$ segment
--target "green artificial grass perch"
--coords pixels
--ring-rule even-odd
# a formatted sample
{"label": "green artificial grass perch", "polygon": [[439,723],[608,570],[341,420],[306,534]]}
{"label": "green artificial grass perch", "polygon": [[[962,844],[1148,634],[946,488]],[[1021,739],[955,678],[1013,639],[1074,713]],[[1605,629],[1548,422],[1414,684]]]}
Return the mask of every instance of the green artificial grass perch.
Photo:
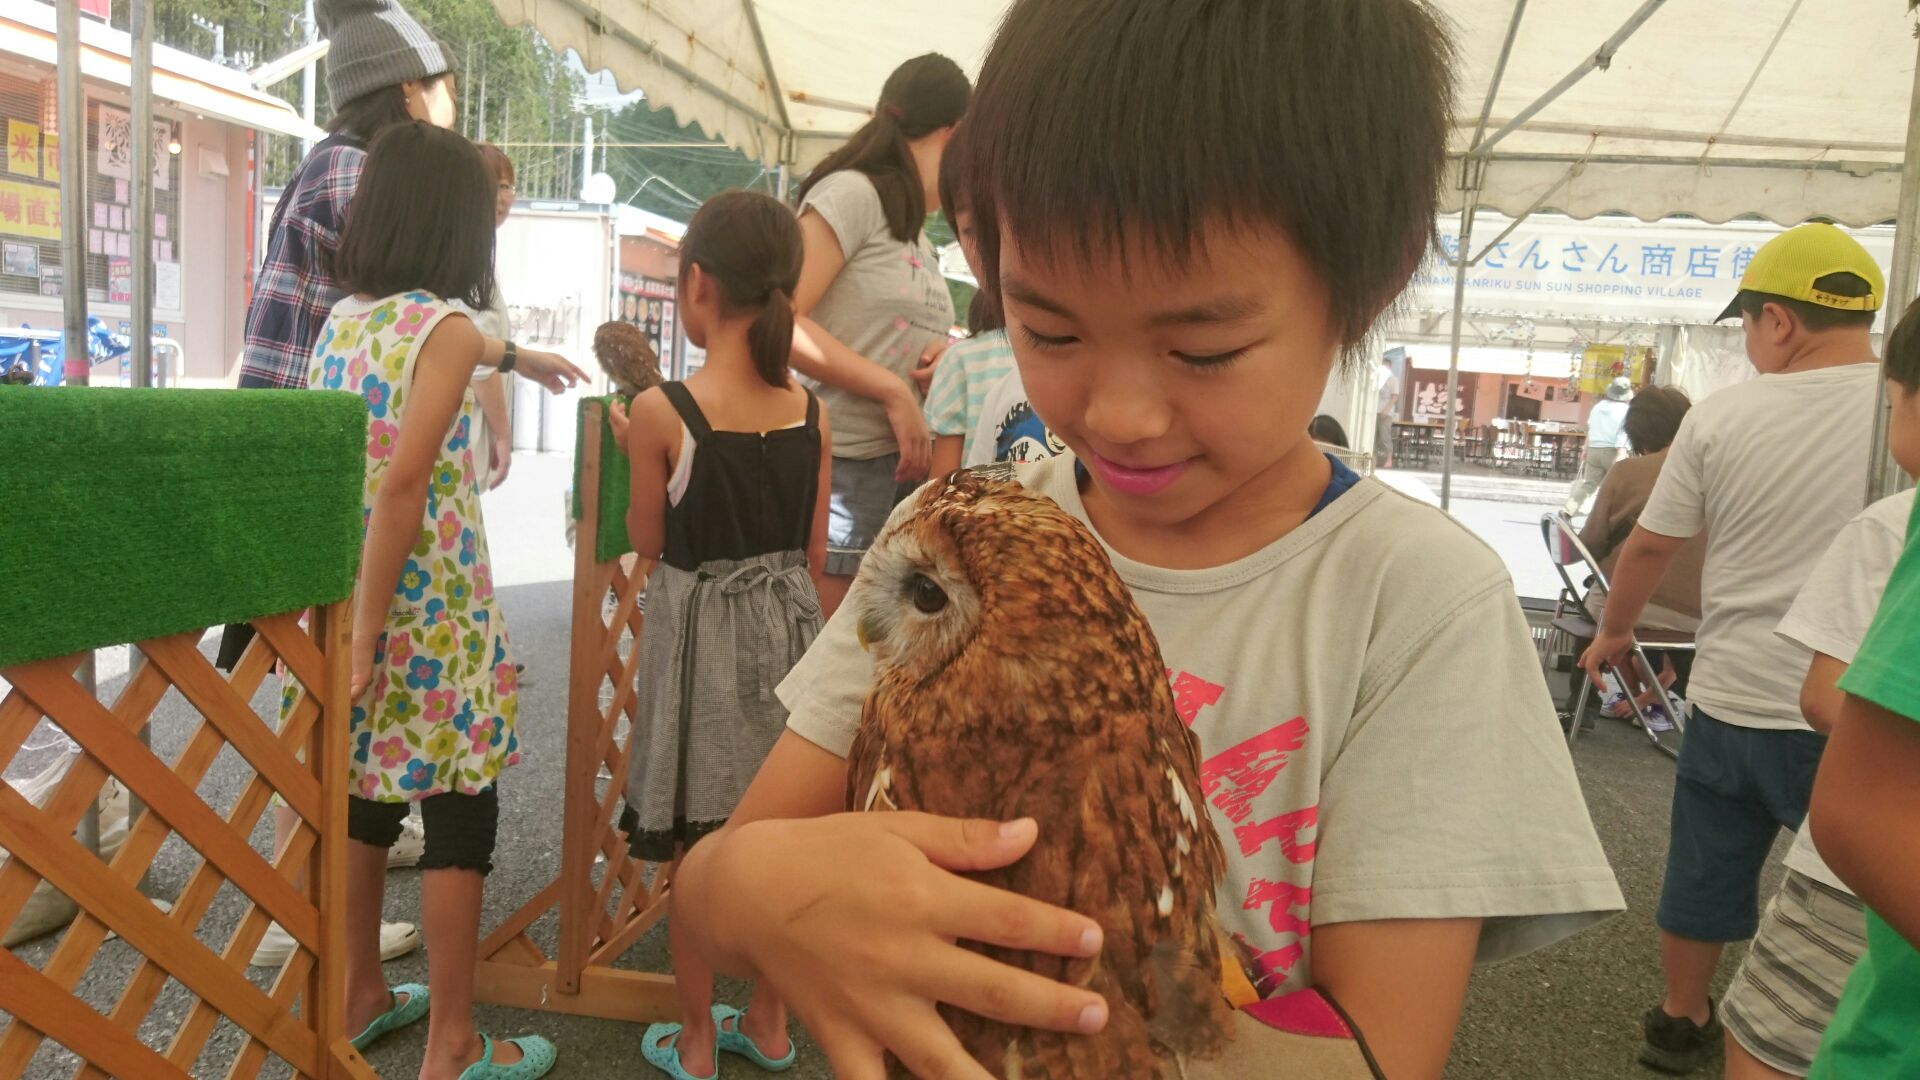
{"label": "green artificial grass perch", "polygon": [[572,513],[577,522],[583,515],[580,468],[585,456],[585,440],[588,436],[587,407],[594,402],[600,404],[598,431],[601,446],[600,489],[598,493],[599,529],[596,540],[595,558],[597,562],[607,562],[634,551],[625,524],[631,497],[631,467],[624,448],[615,441],[611,424],[607,420],[607,408],[615,399],[626,403],[627,399],[608,396],[585,398],[579,403],[574,462]]}
{"label": "green artificial grass perch", "polygon": [[334,602],[349,597],[354,586],[361,545],[367,409],[359,395],[339,392],[0,386],[0,608],[0,667]]}

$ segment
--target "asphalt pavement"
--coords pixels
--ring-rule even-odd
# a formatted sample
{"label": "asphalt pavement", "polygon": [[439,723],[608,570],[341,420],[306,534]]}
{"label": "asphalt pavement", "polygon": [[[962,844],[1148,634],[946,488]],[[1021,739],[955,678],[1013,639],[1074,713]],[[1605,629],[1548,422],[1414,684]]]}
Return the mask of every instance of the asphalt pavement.
{"label": "asphalt pavement", "polygon": [[[1595,824],[1628,900],[1629,911],[1556,946],[1476,973],[1455,1045],[1448,1080],[1610,1080],[1657,1075],[1634,1064],[1640,1015],[1662,992],[1652,911],[1666,854],[1673,766],[1636,732],[1604,720],[1575,747],[1575,762]],[[501,599],[519,658],[528,668],[519,726],[527,757],[501,784],[502,816],[495,871],[488,880],[484,926],[499,922],[546,884],[557,865],[560,834],[571,563],[562,532],[562,494],[571,474],[566,457],[521,453],[506,486],[485,501]],[[639,1057],[641,1030],[633,1025],[483,1005],[478,1013],[483,1030],[505,1036],[539,1031],[560,1046],[555,1080],[656,1075]],[[1455,509],[1519,570],[1539,551],[1538,508],[1506,500],[1466,500]],[[124,943],[105,944],[80,986],[96,1007],[108,1008],[139,958]],[[390,1036],[368,1055],[387,1078],[412,1077],[424,1045],[424,1026]],[[153,868],[152,895],[176,896],[199,861],[177,838],[164,847]],[[154,715],[154,745],[165,755],[175,752],[193,732],[194,715],[175,692]],[[171,983],[140,1033],[151,1046],[164,1047],[192,1002],[183,989]],[[251,774],[229,749],[200,786],[206,801],[224,812]],[[404,869],[388,875],[387,917],[419,921],[418,873]],[[225,886],[200,930],[202,939],[219,949],[244,910],[235,891]],[[196,1076],[222,1077],[240,1042],[224,1022],[193,1071]],[[664,925],[641,940],[623,960],[624,967],[670,971]],[[46,1046],[24,1074],[32,1079],[70,1076],[75,1060],[61,1048]],[[796,1027],[802,1053],[793,1078],[830,1077],[825,1060]],[[392,982],[426,981],[425,954],[417,953],[388,965]],[[124,678],[124,649],[102,657],[102,694],[111,694]],[[44,939],[14,950],[36,967],[46,961],[57,939]],[[21,755],[6,774],[20,777],[56,751],[47,749]],[[720,1075],[729,1080],[760,1075],[751,1065],[728,1058]],[[1768,868],[1767,893],[1777,885],[1784,838]],[[550,917],[533,928],[550,951],[556,928]],[[275,707],[271,680],[254,704],[266,716]],[[269,840],[263,823],[253,840],[265,852]],[[721,999],[739,1000],[740,987],[725,986]],[[1737,959],[1736,949],[1723,966],[1722,985]],[[33,742],[50,741],[44,723]],[[254,971],[263,986],[272,973]],[[1718,1077],[1718,1065],[1700,1075]]]}

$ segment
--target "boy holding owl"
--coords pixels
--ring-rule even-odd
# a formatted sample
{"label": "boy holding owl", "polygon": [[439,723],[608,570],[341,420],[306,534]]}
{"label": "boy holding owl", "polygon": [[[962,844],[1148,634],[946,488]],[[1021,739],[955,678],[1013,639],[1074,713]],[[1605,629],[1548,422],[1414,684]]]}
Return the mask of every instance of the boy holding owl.
{"label": "boy holding owl", "polygon": [[[1420,0],[1217,0],[1017,0],[985,60],[968,123],[975,134],[963,180],[977,217],[984,287],[1000,296],[1028,399],[1069,453],[1019,467],[1014,476],[1092,529],[1160,642],[1178,714],[1200,742],[1200,787],[1228,863],[1216,906],[1268,1006],[1305,991],[1338,1001],[1385,1076],[1440,1077],[1473,966],[1556,942],[1624,906],[1585,809],[1513,586],[1498,556],[1445,515],[1352,472],[1314,447],[1306,426],[1336,363],[1357,363],[1368,331],[1431,247],[1447,142],[1452,55],[1438,16]],[[957,820],[912,813],[847,814],[847,756],[874,674],[849,601],[779,690],[790,724],[727,827],[689,854],[674,884],[677,937],[724,971],[770,981],[788,998],[843,1077],[879,1077],[887,1053],[918,1075],[987,1078],[935,1005],[1025,1026],[1091,1034],[1109,1021],[1101,995],[988,959],[954,940],[1071,957],[1100,953],[1101,925],[963,876],[1017,861],[1054,822]],[[1102,665],[1089,663],[1081,702],[982,685],[1033,726],[1101,700]],[[1284,1065],[1282,1045],[1257,1019],[1240,1021],[1233,1050],[1244,1062]],[[943,648],[995,650],[990,632],[960,628]],[[1035,616],[1076,610],[1070,573]],[[911,499],[888,526],[911,536]],[[911,545],[937,561],[938,537]]]}

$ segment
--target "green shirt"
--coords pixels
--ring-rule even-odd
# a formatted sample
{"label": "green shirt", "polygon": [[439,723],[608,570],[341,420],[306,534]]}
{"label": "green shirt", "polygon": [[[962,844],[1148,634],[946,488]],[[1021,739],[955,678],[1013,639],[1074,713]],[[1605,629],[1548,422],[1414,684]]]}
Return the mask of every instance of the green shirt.
{"label": "green shirt", "polygon": [[[1920,951],[1870,910],[1867,916],[1868,949],[1852,972],[1811,1072],[1809,1080],[1828,1080],[1920,1078]],[[1892,575],[1868,636],[1838,686],[1849,693],[1920,723],[1920,505],[1910,523],[1906,550]]]}

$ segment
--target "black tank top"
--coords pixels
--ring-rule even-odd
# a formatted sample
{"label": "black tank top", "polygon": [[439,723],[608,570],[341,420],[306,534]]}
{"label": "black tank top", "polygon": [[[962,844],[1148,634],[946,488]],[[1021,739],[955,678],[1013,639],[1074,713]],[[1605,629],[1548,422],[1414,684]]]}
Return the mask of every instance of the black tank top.
{"label": "black tank top", "polygon": [[690,432],[696,449],[684,491],[677,505],[670,503],[666,511],[664,561],[690,573],[711,560],[733,561],[787,551],[806,551],[812,528],[822,448],[818,419],[818,400],[809,390],[805,425],[763,433],[714,430],[683,383],[669,381],[660,387]]}

